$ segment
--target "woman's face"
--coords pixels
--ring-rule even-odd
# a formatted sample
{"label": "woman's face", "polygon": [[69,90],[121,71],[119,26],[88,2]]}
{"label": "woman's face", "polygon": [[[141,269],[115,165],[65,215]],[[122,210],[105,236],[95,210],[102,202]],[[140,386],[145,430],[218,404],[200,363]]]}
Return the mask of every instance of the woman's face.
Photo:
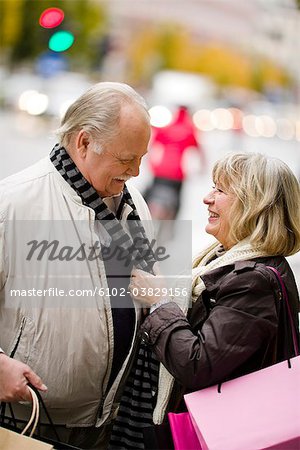
{"label": "woman's face", "polygon": [[230,226],[229,215],[231,207],[235,199],[235,195],[232,193],[225,192],[220,184],[216,183],[212,190],[205,196],[203,200],[206,205],[208,205],[208,211],[209,215],[208,219],[208,223],[205,228],[206,232],[212,235],[222,244],[225,249],[231,248],[235,243],[230,242],[229,237]]}

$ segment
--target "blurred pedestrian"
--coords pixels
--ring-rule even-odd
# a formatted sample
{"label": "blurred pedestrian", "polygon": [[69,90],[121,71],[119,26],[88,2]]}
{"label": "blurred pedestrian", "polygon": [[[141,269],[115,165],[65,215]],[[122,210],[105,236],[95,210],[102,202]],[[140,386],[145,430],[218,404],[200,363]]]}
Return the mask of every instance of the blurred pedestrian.
{"label": "blurred pedestrian", "polygon": [[[190,294],[180,302],[181,307],[166,297],[159,298],[155,295],[163,281],[140,270],[133,271],[130,287],[135,299],[152,309],[142,325],[141,332],[144,340],[162,363],[153,419],[157,425],[166,419],[166,411],[180,411],[184,407],[182,399],[185,393],[204,388],[264,368],[294,355],[292,330],[287,321],[283,304],[280,284],[271,267],[279,272],[285,286],[296,332],[295,345],[299,344],[299,296],[293,273],[285,257],[300,251],[300,186],[295,176],[286,164],[279,160],[257,153],[238,153],[225,156],[214,165],[213,172],[214,187],[203,199],[208,208],[208,221],[205,230],[216,238],[216,242],[198,255],[194,261]],[[190,298],[192,302],[192,308],[188,310]],[[120,444],[119,448],[129,448]],[[123,436],[128,432],[124,428]]]}
{"label": "blurred pedestrian", "polygon": [[[28,383],[45,392],[45,403],[63,441],[82,448],[105,449],[111,422],[117,407],[117,393],[121,388],[133,350],[141,314],[141,308],[135,308],[128,291],[129,278],[133,265],[152,272],[155,259],[149,240],[151,232],[149,225],[150,214],[143,198],[135,188],[125,185],[129,179],[138,175],[142,157],[146,154],[150,135],[150,121],[144,99],[129,86],[121,83],[103,82],[93,86],[69,107],[58,130],[59,142],[47,157],[23,171],[1,181],[0,186],[0,331],[0,401],[11,402],[31,400]],[[39,273],[33,272],[30,257],[16,265],[22,249],[16,245],[22,238],[18,223],[30,223],[38,221],[40,231],[49,224],[49,234],[54,226],[61,225],[64,241],[57,241],[70,256],[70,249],[65,242],[72,233],[80,244],[76,259],[69,258],[67,264],[59,266],[61,258],[39,260]],[[16,297],[12,306],[8,287],[15,288],[20,278],[25,294],[41,280],[43,295],[35,308],[26,297]],[[73,296],[71,304],[67,294],[55,298],[53,294],[58,282],[65,282],[66,289],[86,286],[95,296],[91,299]],[[17,419],[26,419],[30,410],[28,404],[16,404],[14,410]],[[123,258],[103,258],[113,249],[122,253]],[[41,435],[50,435],[52,427],[40,426]],[[64,268],[54,279],[51,275],[54,266]],[[82,248],[95,250],[92,257],[83,252]],[[140,219],[148,220],[144,228]],[[21,274],[17,269],[21,265]]]}
{"label": "blurred pedestrian", "polygon": [[202,171],[206,166],[205,154],[199,141],[198,132],[192,120],[191,116],[187,107],[182,105],[178,107],[170,124],[161,128],[153,127],[148,159],[153,178],[152,183],[146,192],[144,196],[148,204],[152,217],[156,219],[174,220],[178,213],[180,206],[180,199],[182,186],[186,176],[183,164],[184,158],[186,151],[192,148],[196,149],[202,164]]}

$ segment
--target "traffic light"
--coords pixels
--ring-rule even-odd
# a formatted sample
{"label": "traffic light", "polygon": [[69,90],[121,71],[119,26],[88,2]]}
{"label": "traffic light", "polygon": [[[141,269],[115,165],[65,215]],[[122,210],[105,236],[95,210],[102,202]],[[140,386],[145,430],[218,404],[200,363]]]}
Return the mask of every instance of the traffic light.
{"label": "traffic light", "polygon": [[43,11],[41,15],[40,16],[39,23],[42,27],[47,28],[54,28],[60,25],[62,22],[64,18],[64,12],[60,8],[52,7]]}
{"label": "traffic light", "polygon": [[71,33],[67,31],[58,31],[52,35],[49,40],[49,49],[56,52],[62,52],[68,50],[72,45],[74,41],[74,35]]}
{"label": "traffic light", "polygon": [[[73,34],[69,31],[65,30],[59,30],[50,36],[48,43],[48,46],[51,51],[58,52],[63,52],[69,49],[73,44],[75,39]],[[39,20],[39,24],[44,28],[52,29],[58,27],[63,22],[64,18],[64,12],[62,9],[55,7],[51,7],[44,10],[41,14]]]}

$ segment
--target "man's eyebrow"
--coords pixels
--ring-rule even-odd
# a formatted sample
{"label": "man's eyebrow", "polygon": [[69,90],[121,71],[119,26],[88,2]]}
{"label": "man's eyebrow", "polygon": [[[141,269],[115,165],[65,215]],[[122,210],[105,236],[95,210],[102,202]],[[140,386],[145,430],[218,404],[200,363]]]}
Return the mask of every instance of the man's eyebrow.
{"label": "man's eyebrow", "polygon": [[120,155],[119,154],[119,159],[124,160],[129,160],[145,156],[147,153],[147,151],[145,152],[141,155],[140,156],[136,154]]}

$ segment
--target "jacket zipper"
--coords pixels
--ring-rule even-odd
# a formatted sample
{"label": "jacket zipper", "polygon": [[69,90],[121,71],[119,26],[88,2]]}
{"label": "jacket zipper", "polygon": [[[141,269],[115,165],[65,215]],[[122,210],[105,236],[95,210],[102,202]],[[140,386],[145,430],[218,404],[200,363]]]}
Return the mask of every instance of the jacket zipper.
{"label": "jacket zipper", "polygon": [[14,346],[10,354],[10,357],[13,359],[17,349],[20,342],[21,337],[24,326],[26,321],[26,317],[23,317],[21,323],[21,324],[17,338]]}

